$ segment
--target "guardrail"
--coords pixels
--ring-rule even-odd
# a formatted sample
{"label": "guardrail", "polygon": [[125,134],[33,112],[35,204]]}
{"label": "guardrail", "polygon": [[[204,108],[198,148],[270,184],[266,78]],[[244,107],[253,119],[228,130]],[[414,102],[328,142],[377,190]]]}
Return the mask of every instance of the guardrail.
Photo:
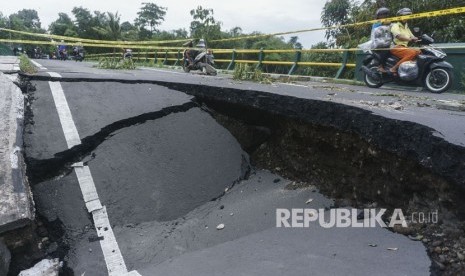
{"label": "guardrail", "polygon": [[[340,78],[346,68],[356,68],[356,63],[348,63],[349,53],[349,49],[296,49],[276,50],[254,49],[256,50],[242,49],[212,49],[213,55],[230,55],[230,59],[223,59],[215,58],[215,63],[228,63],[226,70],[233,70],[236,64],[255,64],[255,68],[259,69],[264,65],[291,66],[287,75],[292,75],[299,66],[314,66],[337,67],[339,68],[336,74],[335,78]],[[133,58],[136,62],[151,62],[164,65],[179,66],[182,64],[183,53],[184,49],[179,49],[176,51],[170,50],[150,51],[136,51],[132,52]],[[302,61],[302,53],[318,52],[320,53],[337,52],[342,53],[342,59],[341,63]],[[285,60],[265,60],[266,54],[294,54],[293,61]],[[87,58],[97,60],[104,57],[122,58],[123,53],[120,52],[116,53],[108,53],[87,55]],[[254,54],[258,55],[257,59],[239,59],[238,54]],[[175,62],[170,65],[169,62]]]}

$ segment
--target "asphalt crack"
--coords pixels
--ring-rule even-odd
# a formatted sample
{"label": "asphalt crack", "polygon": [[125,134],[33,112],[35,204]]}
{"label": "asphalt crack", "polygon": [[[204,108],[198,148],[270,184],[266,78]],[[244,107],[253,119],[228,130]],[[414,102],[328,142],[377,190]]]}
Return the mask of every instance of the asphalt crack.
{"label": "asphalt crack", "polygon": [[155,120],[165,117],[171,114],[182,112],[186,112],[194,107],[198,107],[197,103],[191,101],[181,105],[166,107],[158,111],[154,111],[117,121],[102,128],[96,133],[81,139],[81,144],[75,146],[67,150],[55,154],[53,158],[45,159],[37,159],[26,156],[26,161],[28,169],[27,174],[29,179],[33,185],[58,176],[69,173],[72,169],[72,164],[83,161],[81,160],[90,155],[98,146],[111,137],[115,135],[117,131],[128,127],[145,123],[146,121]]}

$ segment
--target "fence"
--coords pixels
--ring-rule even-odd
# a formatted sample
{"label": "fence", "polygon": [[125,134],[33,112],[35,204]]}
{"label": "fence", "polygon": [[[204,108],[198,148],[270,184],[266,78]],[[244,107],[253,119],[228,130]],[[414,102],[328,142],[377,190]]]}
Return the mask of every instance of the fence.
{"label": "fence", "polygon": [[[227,70],[233,70],[236,64],[253,64],[257,70],[267,65],[285,66],[290,67],[286,74],[291,75],[295,73],[298,67],[309,66],[321,66],[338,68],[335,78],[340,78],[346,69],[356,67],[356,63],[348,63],[350,52],[346,49],[300,49],[278,50],[267,50],[263,49],[255,50],[247,50],[243,49],[239,50],[231,49],[211,49],[215,57],[220,56],[224,58],[214,58],[216,63],[225,64],[224,68]],[[183,48],[176,51],[171,50],[149,51],[136,51],[132,53],[134,62],[150,62],[155,64],[159,64],[175,66],[181,66],[183,61]],[[341,62],[325,62],[303,61],[302,54],[314,52],[325,53],[341,53]],[[88,55],[87,58],[96,60],[105,57],[121,58],[123,53],[104,53],[100,54]],[[271,54],[276,54],[281,55],[285,54],[293,56],[292,60],[267,60],[266,57]],[[252,58],[251,55],[257,56]],[[226,54],[229,58],[225,58]]]}

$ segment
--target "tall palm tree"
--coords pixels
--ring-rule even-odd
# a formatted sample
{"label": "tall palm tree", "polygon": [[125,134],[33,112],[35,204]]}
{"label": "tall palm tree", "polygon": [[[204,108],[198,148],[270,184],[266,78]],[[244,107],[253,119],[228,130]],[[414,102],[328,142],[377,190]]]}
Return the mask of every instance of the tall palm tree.
{"label": "tall palm tree", "polygon": [[[108,18],[106,24],[103,28],[99,27],[93,27],[93,29],[99,33],[104,37],[106,37],[111,40],[117,41],[122,39],[122,34],[120,20],[120,16],[117,11],[116,13],[107,12]],[[115,55],[116,49],[117,48],[113,48],[113,55]]]}
{"label": "tall palm tree", "polygon": [[108,12],[108,15],[109,19],[108,24],[106,27],[108,33],[112,40],[120,40],[122,36],[120,20],[120,16],[117,11],[115,14]]}

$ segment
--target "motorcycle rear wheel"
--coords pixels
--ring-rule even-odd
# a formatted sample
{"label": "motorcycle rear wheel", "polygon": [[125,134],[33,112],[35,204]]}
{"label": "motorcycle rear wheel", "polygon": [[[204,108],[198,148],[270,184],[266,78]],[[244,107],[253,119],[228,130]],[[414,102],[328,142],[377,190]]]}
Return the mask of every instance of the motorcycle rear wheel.
{"label": "motorcycle rear wheel", "polygon": [[[377,80],[371,77],[367,74],[364,71],[363,74],[363,78],[366,85],[371,88],[377,88],[381,87],[384,83],[382,82],[381,78]],[[369,65],[368,68],[373,71],[377,71],[378,69],[378,65]]]}
{"label": "motorcycle rear wheel", "polygon": [[187,73],[189,73],[191,69],[189,66],[189,64],[186,60],[182,65],[183,71]]}
{"label": "motorcycle rear wheel", "polygon": [[433,68],[427,75],[424,81],[425,86],[430,92],[435,93],[442,93],[449,89],[451,86],[453,82],[453,74],[449,69],[445,68]]}

